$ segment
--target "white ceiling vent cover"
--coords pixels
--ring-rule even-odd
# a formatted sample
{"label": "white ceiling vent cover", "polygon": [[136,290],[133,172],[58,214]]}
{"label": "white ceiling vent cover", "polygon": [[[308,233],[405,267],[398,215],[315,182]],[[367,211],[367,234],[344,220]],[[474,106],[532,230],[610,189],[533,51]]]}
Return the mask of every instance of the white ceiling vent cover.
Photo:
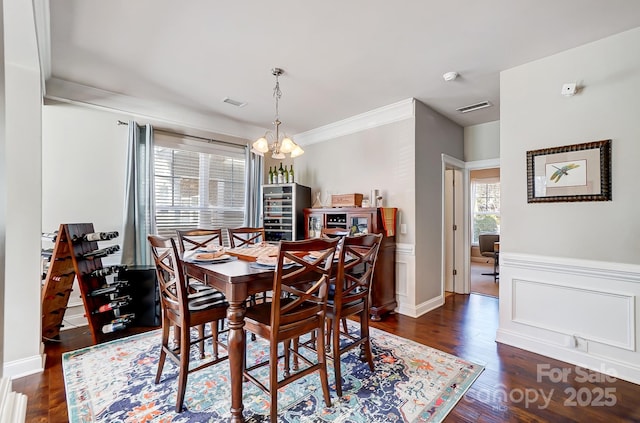
{"label": "white ceiling vent cover", "polygon": [[484,101],[478,103],[458,108],[456,110],[461,113],[465,113],[473,111],[492,106],[492,104],[488,101]]}
{"label": "white ceiling vent cover", "polygon": [[223,99],[223,103],[224,102],[237,107],[243,107],[248,103],[235,100],[228,97],[226,97]]}

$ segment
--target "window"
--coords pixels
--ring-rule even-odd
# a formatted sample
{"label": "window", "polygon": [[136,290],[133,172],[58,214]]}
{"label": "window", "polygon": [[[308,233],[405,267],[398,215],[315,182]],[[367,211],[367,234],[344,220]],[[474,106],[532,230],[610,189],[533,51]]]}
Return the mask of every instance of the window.
{"label": "window", "polygon": [[489,179],[476,179],[472,180],[471,185],[472,196],[471,200],[472,204],[472,244],[478,244],[478,235],[482,233],[500,233],[500,182],[496,177]]}
{"label": "window", "polygon": [[156,135],[154,151],[154,170],[156,226],[157,233],[163,236],[174,237],[176,229],[237,227],[243,225],[245,220],[246,162],[244,146],[232,147],[220,144],[198,142],[174,137],[160,137]]}

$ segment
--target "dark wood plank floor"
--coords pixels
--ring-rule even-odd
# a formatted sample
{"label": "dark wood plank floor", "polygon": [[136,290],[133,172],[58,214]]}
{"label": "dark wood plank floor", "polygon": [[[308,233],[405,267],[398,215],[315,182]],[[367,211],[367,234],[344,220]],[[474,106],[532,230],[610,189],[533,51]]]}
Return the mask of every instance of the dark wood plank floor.
{"label": "dark wood plank floor", "polygon": [[[473,361],[484,363],[487,367],[471,388],[446,418],[447,422],[640,422],[640,386],[620,380],[608,381],[600,373],[588,372],[569,364],[494,342],[498,321],[498,300],[486,295],[449,295],[446,305],[417,319],[410,318],[400,315],[392,315],[373,326]],[[13,389],[28,396],[27,422],[68,422],[60,357],[62,352],[76,349],[91,344],[91,338],[85,328],[63,331],[60,343],[48,343],[46,347],[47,359],[46,369],[43,373],[18,379],[13,382]],[[554,382],[552,377],[563,371],[570,372],[564,380]],[[547,372],[537,372],[541,367]]]}

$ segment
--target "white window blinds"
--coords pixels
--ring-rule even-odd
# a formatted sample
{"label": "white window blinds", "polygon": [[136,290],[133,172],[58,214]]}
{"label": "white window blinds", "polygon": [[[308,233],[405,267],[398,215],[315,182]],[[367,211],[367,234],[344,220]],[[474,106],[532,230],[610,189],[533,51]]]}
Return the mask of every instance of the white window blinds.
{"label": "white window blinds", "polygon": [[176,229],[207,228],[222,228],[242,226],[245,220],[246,165],[245,146],[236,147],[221,143],[197,141],[177,137],[163,136],[155,138],[154,169],[154,176],[156,211],[156,230],[159,235],[174,237]]}

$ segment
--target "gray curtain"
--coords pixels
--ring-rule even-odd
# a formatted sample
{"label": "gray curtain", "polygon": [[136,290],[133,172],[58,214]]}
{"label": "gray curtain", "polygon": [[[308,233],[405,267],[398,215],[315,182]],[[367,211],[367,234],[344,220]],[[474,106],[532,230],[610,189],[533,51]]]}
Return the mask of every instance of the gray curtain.
{"label": "gray curtain", "polygon": [[134,121],[129,121],[128,136],[128,154],[126,174],[123,239],[122,250],[122,264],[133,266],[153,266],[153,262],[147,236],[155,233],[155,210],[153,178],[153,130],[151,125],[140,126]]}
{"label": "gray curtain", "polygon": [[245,225],[251,227],[261,227],[262,225],[260,221],[262,198],[261,200],[261,188],[263,177],[263,156],[252,153],[249,148],[246,148],[247,189],[245,202],[246,206]]}

